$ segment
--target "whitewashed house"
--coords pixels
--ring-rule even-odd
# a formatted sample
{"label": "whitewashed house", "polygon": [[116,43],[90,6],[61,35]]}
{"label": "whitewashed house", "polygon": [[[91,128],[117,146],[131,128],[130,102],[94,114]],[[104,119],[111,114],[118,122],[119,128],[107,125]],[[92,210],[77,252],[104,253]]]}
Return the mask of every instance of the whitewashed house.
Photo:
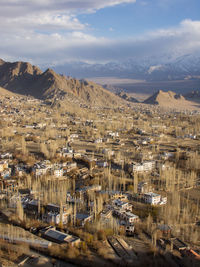
{"label": "whitewashed house", "polygon": [[145,203],[153,205],[158,205],[161,201],[161,195],[151,192],[147,193],[145,193],[143,197],[145,202]]}

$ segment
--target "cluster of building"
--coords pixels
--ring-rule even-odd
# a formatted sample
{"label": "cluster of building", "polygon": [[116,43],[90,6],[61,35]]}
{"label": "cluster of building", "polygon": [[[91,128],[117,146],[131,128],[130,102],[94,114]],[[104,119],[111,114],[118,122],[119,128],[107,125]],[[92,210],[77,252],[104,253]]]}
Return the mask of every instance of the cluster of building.
{"label": "cluster of building", "polygon": [[115,215],[116,216],[128,226],[134,224],[134,223],[139,221],[139,217],[131,212],[132,210],[132,205],[127,202],[123,201],[119,200],[121,199],[117,199],[112,202],[113,215]]}
{"label": "cluster of building", "polygon": [[[49,180],[61,181],[63,178],[75,184],[70,189],[74,193],[66,191],[66,201],[61,205],[53,203],[44,204],[40,192],[36,192],[37,197],[26,196],[21,198],[22,206],[27,214],[34,215],[43,222],[56,225],[72,223],[76,226],[82,227],[88,222],[92,222],[100,212],[107,221],[114,216],[121,225],[125,225],[127,232],[132,233],[135,225],[140,219],[133,211],[133,198],[128,198],[127,188],[129,184],[135,185],[134,191],[144,205],[166,205],[167,197],[160,194],[160,183],[157,182],[167,163],[174,160],[176,152],[176,145],[166,141],[171,137],[177,122],[170,113],[160,114],[160,119],[156,119],[154,111],[141,109],[123,113],[125,123],[119,123],[119,119],[115,112],[111,115],[104,110],[98,109],[91,110],[96,115],[96,119],[90,120],[83,117],[66,112],[61,113],[59,120],[53,113],[42,101],[33,102],[33,106],[29,109],[31,102],[19,100],[17,108],[12,107],[9,103],[12,99],[7,99],[1,113],[6,125],[12,125],[10,141],[14,143],[15,139],[24,137],[27,153],[23,159],[14,157],[10,152],[1,154],[0,165],[0,172],[1,180],[8,182],[8,178],[15,178],[10,184],[9,199],[12,207],[16,208],[17,199],[15,190],[27,186],[19,183],[29,174],[32,180],[42,180],[42,176],[48,176]],[[58,231],[52,226],[41,231],[41,235],[52,242],[77,244],[80,240],[76,237]],[[34,162],[27,164],[25,162],[28,155],[34,155]],[[16,153],[23,154],[22,149],[16,140]],[[36,113],[41,114],[41,118],[29,120]],[[147,185],[146,180],[157,185],[157,189]],[[170,120],[172,127],[164,127],[164,122]],[[1,145],[8,139],[2,132]],[[189,136],[191,142],[196,140],[196,136]],[[102,196],[100,204],[94,201]],[[40,149],[44,145],[48,153]],[[28,102],[24,110],[20,107]],[[1,192],[7,189],[3,184]],[[110,123],[104,128],[106,121]],[[104,206],[108,207],[104,214]],[[119,179],[123,174],[125,179]],[[138,182],[134,182],[137,176]],[[80,206],[80,210],[74,210]],[[36,147],[35,151],[30,149]]]}
{"label": "cluster of building", "polygon": [[32,170],[35,175],[35,176],[50,175],[57,177],[61,177],[65,175],[69,172],[77,168],[77,163],[75,162],[69,162],[55,163],[53,164],[49,161],[45,161],[37,163],[33,166]]}

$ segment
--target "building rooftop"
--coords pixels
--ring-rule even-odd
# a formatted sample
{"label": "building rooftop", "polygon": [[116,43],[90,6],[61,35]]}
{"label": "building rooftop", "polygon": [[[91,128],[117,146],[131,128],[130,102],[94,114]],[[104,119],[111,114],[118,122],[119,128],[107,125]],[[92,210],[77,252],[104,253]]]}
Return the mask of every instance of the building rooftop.
{"label": "building rooftop", "polygon": [[126,215],[129,217],[136,218],[140,218],[138,216],[130,212],[126,212]]}
{"label": "building rooftop", "polygon": [[146,196],[156,197],[161,196],[159,194],[151,192],[149,192],[147,193],[143,194]]}
{"label": "building rooftop", "polygon": [[51,229],[47,230],[44,234],[48,237],[52,238],[61,242],[65,242],[65,240],[68,236],[68,235],[59,231]]}

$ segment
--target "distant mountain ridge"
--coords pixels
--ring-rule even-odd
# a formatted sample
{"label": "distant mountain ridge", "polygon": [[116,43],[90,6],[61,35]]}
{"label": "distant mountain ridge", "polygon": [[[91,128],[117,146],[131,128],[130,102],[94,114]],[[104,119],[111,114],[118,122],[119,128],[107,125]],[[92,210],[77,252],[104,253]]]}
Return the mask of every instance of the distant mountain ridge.
{"label": "distant mountain ridge", "polygon": [[157,58],[146,58],[141,60],[135,59],[129,59],[122,62],[110,62],[103,64],[90,64],[83,62],[70,62],[63,65],[53,67],[56,71],[63,74],[68,73],[73,76],[80,77],[115,77],[126,78],[139,79],[149,81],[168,81],[190,79],[200,79],[200,55],[188,54],[190,55],[186,55],[178,57],[169,57],[165,56]]}
{"label": "distant mountain ridge", "polygon": [[57,74],[54,70],[48,69],[43,72],[37,67],[30,64],[26,62],[17,62],[11,63],[0,60],[0,86],[15,93],[26,95],[30,95],[37,98],[42,99],[49,100],[51,99],[62,100],[66,97],[79,100],[84,103],[91,105],[108,106],[113,106],[122,104],[122,99],[105,89],[103,87],[92,82],[89,82],[85,80],[79,80],[69,77],[62,75]]}

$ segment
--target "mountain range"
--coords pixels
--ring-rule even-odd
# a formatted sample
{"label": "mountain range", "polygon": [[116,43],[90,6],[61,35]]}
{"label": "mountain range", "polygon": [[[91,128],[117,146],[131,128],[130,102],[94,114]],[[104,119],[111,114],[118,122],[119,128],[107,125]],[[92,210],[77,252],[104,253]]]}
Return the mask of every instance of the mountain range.
{"label": "mountain range", "polygon": [[147,81],[162,81],[187,80],[191,80],[196,79],[200,81],[200,55],[187,54],[176,58],[176,57],[165,56],[157,58],[145,58],[141,60],[136,59],[129,59],[122,62],[110,62],[103,64],[91,64],[83,62],[73,62],[67,63],[63,65],[53,67],[55,71],[63,74],[68,73],[73,76],[80,77],[117,77],[124,78],[139,79]]}
{"label": "mountain range", "polygon": [[69,77],[62,75],[57,74],[56,72],[49,68],[43,72],[41,69],[26,62],[17,62],[11,63],[0,60],[0,86],[3,88],[15,93],[23,95],[29,95],[41,99],[47,100],[54,103],[56,99],[60,101],[66,99],[72,101],[78,101],[83,104],[101,106],[105,106],[109,107],[114,106],[118,106],[123,103],[124,100],[95,83],[84,80],[80,80]]}
{"label": "mountain range", "polygon": [[[48,68],[47,70],[43,71],[38,67],[32,65],[26,62],[13,62],[15,63],[6,62],[0,59],[0,95],[12,95],[14,94],[29,95],[39,99],[42,99],[51,104],[60,103],[58,104],[70,105],[70,103],[76,107],[77,102],[80,105],[107,107],[118,107],[122,105],[126,105],[131,102],[134,103],[138,103],[139,101],[125,92],[120,92],[116,93],[112,92],[112,87],[106,89],[96,83],[83,79],[79,80],[68,76],[58,74],[53,70]],[[196,102],[200,103],[200,94],[198,90],[189,92],[184,96],[171,91],[166,92],[159,90],[142,103],[145,104],[158,105],[162,107],[189,109],[194,109],[199,108]]]}

